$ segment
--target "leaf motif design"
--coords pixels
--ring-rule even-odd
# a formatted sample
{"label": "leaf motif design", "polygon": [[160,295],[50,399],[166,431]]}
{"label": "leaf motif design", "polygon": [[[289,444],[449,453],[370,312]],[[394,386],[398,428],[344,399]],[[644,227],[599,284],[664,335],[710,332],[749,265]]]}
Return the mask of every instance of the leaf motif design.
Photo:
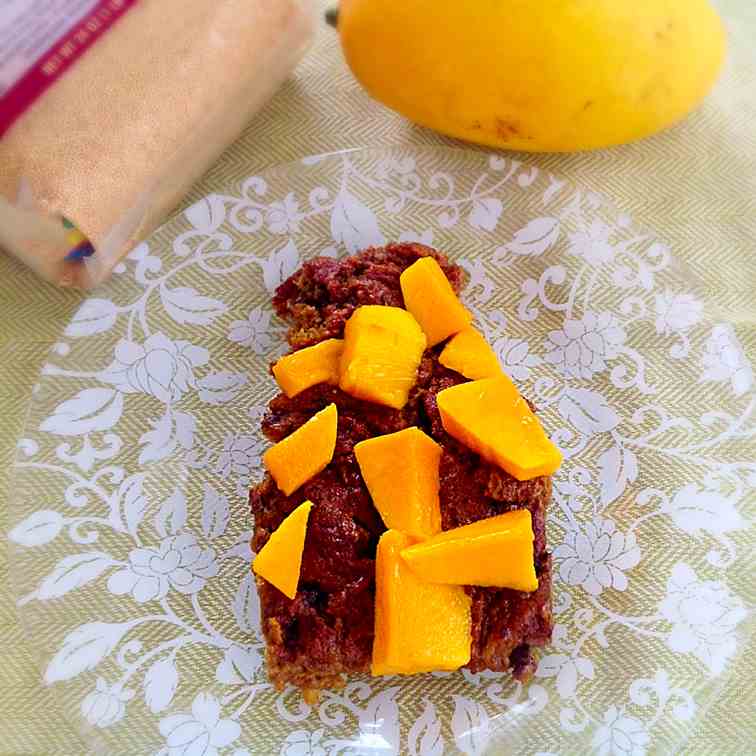
{"label": "leaf motif design", "polygon": [[220,494],[209,484],[205,482],[204,489],[202,520],[202,526],[204,534],[211,540],[222,535],[226,529],[230,514],[228,498]]}
{"label": "leaf motif design", "polygon": [[165,414],[158,419],[148,421],[152,426],[152,430],[147,431],[139,437],[139,443],[143,445],[138,458],[139,464],[144,464],[162,459],[170,455],[176,448],[175,440],[172,435],[173,426],[170,409],[166,409]]}
{"label": "leaf motif design", "polygon": [[256,648],[243,648],[237,645],[232,645],[226,651],[223,659],[216,669],[216,679],[220,682],[227,685],[239,685],[253,682],[257,672],[262,664],[262,658]]}
{"label": "leaf motif design", "polygon": [[701,490],[694,484],[688,484],[681,489],[666,503],[662,507],[662,511],[669,515],[677,527],[688,534],[697,535],[702,531],[716,536],[743,528],[743,518],[737,509],[733,500],[716,491]]}
{"label": "leaf motif design", "polygon": [[233,373],[225,371],[212,373],[202,378],[197,382],[199,398],[203,401],[210,404],[221,404],[233,400],[238,392],[248,381],[247,375],[240,373]]}
{"label": "leaf motif design", "polygon": [[228,308],[222,301],[201,295],[193,287],[181,287],[169,288],[164,284],[160,288],[160,296],[164,309],[174,321],[180,324],[207,325],[211,323],[218,317],[226,313]]}
{"label": "leaf motif design", "polygon": [[123,532],[127,532],[134,536],[146,512],[149,502],[143,490],[143,485],[146,473],[136,473],[123,480],[111,501],[111,522],[115,528]]}
{"label": "leaf motif design", "polygon": [[567,656],[563,654],[551,654],[540,657],[535,676],[543,678],[553,677],[557,676],[559,672],[567,660]]}
{"label": "leaf motif design", "polygon": [[154,525],[157,532],[162,538],[177,534],[184,528],[187,518],[187,508],[185,495],[181,489],[177,487],[174,491],[162,504],[154,519]]}
{"label": "leaf motif design", "polygon": [[221,225],[225,219],[226,212],[224,200],[221,196],[214,194],[210,194],[192,205],[184,211],[185,216],[197,231],[207,234],[215,233]]}
{"label": "leaf motif design", "polygon": [[271,293],[285,280],[294,273],[299,264],[299,254],[293,239],[290,239],[281,249],[272,252],[268,259],[261,263],[263,271],[263,278],[266,289]]}
{"label": "leaf motif design", "polygon": [[569,660],[562,666],[557,675],[556,680],[556,685],[557,691],[562,698],[568,698],[572,697],[577,686],[577,668],[573,660]]}
{"label": "leaf motif design", "polygon": [[516,232],[512,241],[504,247],[515,254],[525,256],[537,256],[542,254],[555,243],[559,235],[560,228],[559,219],[552,217],[540,217],[532,220],[523,228]]}
{"label": "leaf motif design", "polygon": [[145,675],[143,683],[145,702],[153,714],[162,711],[168,707],[172,701],[179,683],[179,675],[172,656],[167,656],[154,662]]}
{"label": "leaf motif design", "polygon": [[565,184],[565,180],[558,180],[550,175],[550,181],[549,185],[543,194],[542,201],[544,206],[547,206],[561,190]]}
{"label": "leaf motif design", "polygon": [[470,756],[482,756],[490,736],[490,730],[489,717],[483,705],[463,696],[453,695],[455,705],[451,722],[451,726],[455,742],[460,751]]}
{"label": "leaf motif design", "polygon": [[73,398],[65,401],[58,405],[52,414],[40,424],[39,430],[44,432],[67,436],[78,435],[109,429],[119,421],[123,408],[123,396],[113,388],[93,388],[82,390]]}
{"label": "leaf motif design", "polygon": [[196,421],[192,415],[167,408],[165,414],[158,419],[149,421],[153,428],[140,436],[139,443],[144,445],[139,456],[139,463],[143,464],[161,460],[171,455],[179,446],[188,452],[193,446]]}
{"label": "leaf motif design", "polygon": [[31,514],[9,532],[8,537],[16,543],[28,547],[33,547],[43,545],[53,540],[60,532],[64,523],[64,519],[58,512],[51,510],[40,510]]}
{"label": "leaf motif design", "polygon": [[65,335],[70,338],[80,338],[109,330],[116,323],[117,309],[112,301],[99,298],[92,298],[84,301],[65,330]]}
{"label": "leaf motif design", "polygon": [[115,565],[114,561],[109,554],[101,552],[89,552],[67,556],[59,561],[53,571],[42,580],[37,595],[40,600],[47,600],[60,597],[95,580],[107,570]]}
{"label": "leaf motif design", "polygon": [[490,232],[494,231],[497,225],[503,209],[503,203],[497,198],[489,197],[487,198],[478,198],[473,201],[473,206],[469,217],[469,221],[472,227]]}
{"label": "leaf motif design", "polygon": [[444,750],[444,739],[441,733],[441,724],[433,704],[427,697],[422,715],[416,719],[409,731],[408,746],[410,756],[443,756]]}
{"label": "leaf motif design", "polygon": [[334,241],[343,245],[351,255],[364,247],[384,245],[385,240],[380,230],[375,214],[358,199],[346,190],[341,190],[335,202],[331,217],[331,234]]}
{"label": "leaf motif design", "polygon": [[254,633],[260,637],[260,612],[259,599],[254,578],[251,572],[247,572],[240,584],[235,595],[232,606],[233,614],[240,629],[246,633]]}
{"label": "leaf motif design", "polygon": [[393,753],[398,753],[400,741],[399,728],[399,712],[395,697],[400,688],[396,686],[382,691],[373,697],[366,708],[360,713],[359,720],[360,731],[367,739],[386,743]]}
{"label": "leaf motif design", "polygon": [[44,677],[47,684],[72,679],[82,672],[92,670],[108,655],[112,652],[133,623],[117,623],[93,622],[84,624],[67,634],[60,649],[51,660],[46,670]]}
{"label": "leaf motif design", "polygon": [[245,563],[250,564],[253,557],[251,546],[252,531],[248,530],[239,534],[234,545],[221,555],[222,559],[233,558],[241,558]]}
{"label": "leaf motif design", "polygon": [[581,432],[589,435],[609,431],[616,427],[619,422],[619,416],[600,393],[589,389],[571,388],[566,389],[559,400],[558,407],[560,413],[564,419],[570,422]]}
{"label": "leaf motif design", "polygon": [[638,472],[637,457],[631,449],[614,445],[598,458],[601,480],[601,503],[606,505],[622,495],[628,483],[636,480]]}

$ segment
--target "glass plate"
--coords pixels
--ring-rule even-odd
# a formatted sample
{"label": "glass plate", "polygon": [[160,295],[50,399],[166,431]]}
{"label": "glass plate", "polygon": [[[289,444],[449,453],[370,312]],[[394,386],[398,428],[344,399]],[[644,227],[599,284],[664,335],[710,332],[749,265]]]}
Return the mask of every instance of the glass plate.
{"label": "glass plate", "polygon": [[[556,753],[642,754],[674,751],[712,700],[750,631],[747,608],[749,565],[741,506],[756,486],[753,374],[734,332],[662,241],[586,188],[506,157],[459,150],[414,148],[358,151],[310,158],[272,170],[196,203],[132,252],[108,285],[84,302],[52,350],[34,392],[17,459],[11,509],[12,575],[23,621],[59,705],[92,746],[108,753],[241,756],[247,753],[323,756],[329,754]],[[553,643],[541,653],[537,674],[527,686],[495,673],[444,673],[402,679],[357,677],[310,707],[293,688],[278,693],[267,683],[255,587],[250,575],[248,486],[261,475],[259,417],[275,390],[267,365],[284,350],[284,328],[269,306],[272,291],[309,256],[338,256],[395,239],[424,241],[451,255],[470,275],[464,298],[507,371],[538,406],[545,425],[564,452],[547,525],[555,572]]]}

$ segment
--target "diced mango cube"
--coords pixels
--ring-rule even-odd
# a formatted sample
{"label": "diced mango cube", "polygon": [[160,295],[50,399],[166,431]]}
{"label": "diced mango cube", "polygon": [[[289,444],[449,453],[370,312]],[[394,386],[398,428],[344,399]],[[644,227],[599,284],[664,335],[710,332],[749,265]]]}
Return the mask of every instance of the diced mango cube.
{"label": "diced mango cube", "polygon": [[533,544],[534,537],[530,510],[524,509],[512,511],[440,533],[425,541],[403,549],[401,554],[406,563],[419,578],[433,583],[503,587],[524,591],[534,591],[539,586],[534,567]]}
{"label": "diced mango cube", "polygon": [[332,403],[312,417],[295,431],[266,451],[263,456],[263,462],[281,490],[288,496],[303,484],[323,470],[332,460],[335,448],[337,432],[338,414],[336,405]]}
{"label": "diced mango cube", "polygon": [[473,380],[497,376],[502,373],[501,367],[495,353],[484,337],[473,326],[464,329],[451,338],[442,351],[439,357],[439,362],[444,366],[461,374],[467,378]]}
{"label": "diced mango cube", "polygon": [[477,380],[451,387],[438,393],[437,402],[444,428],[452,436],[490,462],[499,466],[520,481],[554,473],[560,466],[562,457],[557,447],[550,441],[537,418],[510,379],[503,372],[499,377]]}
{"label": "diced mango cube", "polygon": [[472,315],[462,304],[456,295],[449,281],[437,261],[431,257],[423,257],[404,270],[400,277],[400,284],[406,308],[416,319],[426,334],[429,348],[467,327],[472,320]]}
{"label": "diced mango cube", "polygon": [[339,363],[343,347],[343,341],[339,339],[328,339],[311,346],[298,350],[279,359],[272,368],[275,379],[287,397],[292,398],[306,389],[314,385],[325,382],[335,385],[339,383]]}
{"label": "diced mango cube", "polygon": [[286,517],[272,534],[255,558],[252,565],[253,572],[274,586],[290,599],[294,599],[297,589],[308,520],[312,505],[311,501],[305,501]]}
{"label": "diced mango cube", "polygon": [[343,350],[340,365],[340,389],[356,397],[400,409],[406,404],[410,391],[416,380],[417,369],[426,345],[426,340],[422,330],[411,314],[400,308],[376,305],[367,305],[356,309],[345,325]]}
{"label": "diced mango cube", "polygon": [[412,427],[397,432],[368,439],[357,444],[354,450],[363,478],[375,505],[387,527],[421,538],[427,537],[439,532],[441,528],[439,497],[439,463],[442,449],[431,438],[418,428]]}
{"label": "diced mango cube", "polygon": [[462,587],[429,583],[421,580],[410,570],[401,558],[400,552],[414,542],[412,538],[398,531],[388,530],[381,536],[376,553],[376,583],[375,632],[371,674],[375,676],[393,674],[410,674],[439,670],[455,670],[469,662],[471,649],[471,600]]}

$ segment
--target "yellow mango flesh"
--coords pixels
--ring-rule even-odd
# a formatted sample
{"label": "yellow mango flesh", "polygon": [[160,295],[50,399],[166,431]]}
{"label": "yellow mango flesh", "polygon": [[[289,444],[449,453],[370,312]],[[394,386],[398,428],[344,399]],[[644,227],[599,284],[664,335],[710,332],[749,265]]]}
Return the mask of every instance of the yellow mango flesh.
{"label": "yellow mango flesh", "polygon": [[538,476],[553,474],[560,466],[562,458],[558,448],[550,441],[537,418],[509,378],[503,373],[499,377],[477,380],[451,387],[438,393],[437,402],[444,428],[452,436],[490,462],[499,466],[519,480],[527,480]]}
{"label": "yellow mango flesh", "polygon": [[346,60],[358,80],[374,98],[415,122],[455,137],[493,146],[525,151],[571,151],[597,148],[629,142],[656,132],[680,120],[700,102],[715,82],[724,60],[726,41],[723,24],[710,0],[657,0],[642,3],[628,0],[577,0],[441,2],[437,0],[340,0],[338,27]]}
{"label": "yellow mango flesh", "polygon": [[286,396],[292,398],[306,389],[314,385],[325,382],[336,385],[339,381],[339,363],[343,347],[343,341],[339,339],[327,339],[315,345],[301,349],[283,357],[276,362],[272,369],[275,379]]}
{"label": "yellow mango flesh", "polygon": [[280,489],[288,496],[303,484],[323,470],[332,460],[336,442],[338,415],[336,404],[330,404],[311,418],[298,429],[266,451],[263,456],[263,462]]}
{"label": "yellow mango flesh", "polygon": [[439,670],[454,670],[469,662],[471,642],[471,600],[461,587],[429,583],[421,580],[409,569],[401,557],[401,551],[413,543],[412,538],[398,531],[387,530],[379,541],[376,557],[376,583],[375,632],[371,675],[410,674]]}
{"label": "yellow mango flesh", "polygon": [[414,385],[419,364],[426,346],[426,340],[421,328],[410,313],[400,308],[376,305],[368,305],[356,309],[345,325],[343,350],[340,362],[340,388],[355,397],[400,409],[406,404],[411,389]]}
{"label": "yellow mango flesh", "polygon": [[509,588],[529,592],[537,589],[538,581],[535,573],[533,553],[533,532],[530,512],[526,509],[512,511],[443,532],[423,542],[404,548],[400,554],[409,567],[420,579],[435,583],[461,585],[474,585]]}
{"label": "yellow mango flesh", "polygon": [[451,285],[436,260],[430,257],[423,257],[403,271],[400,277],[400,284],[406,308],[414,316],[427,337],[428,346],[432,346],[467,327],[472,320],[472,315],[460,302]]}
{"label": "yellow mango flesh", "polygon": [[290,599],[294,599],[298,584],[308,519],[312,505],[311,501],[305,501],[286,517],[276,530],[271,534],[267,542],[256,556],[252,565],[253,572],[274,586]]}
{"label": "yellow mango flesh", "polygon": [[502,373],[501,367],[495,353],[484,337],[472,327],[468,327],[451,338],[440,354],[439,361],[442,365],[459,373],[469,379],[473,380],[497,376]]}
{"label": "yellow mango flesh", "polygon": [[358,443],[354,450],[362,475],[373,501],[387,528],[399,530],[416,537],[422,538],[437,534],[441,528],[439,496],[439,463],[441,455],[441,447],[417,427],[411,427],[398,432],[377,437]]}

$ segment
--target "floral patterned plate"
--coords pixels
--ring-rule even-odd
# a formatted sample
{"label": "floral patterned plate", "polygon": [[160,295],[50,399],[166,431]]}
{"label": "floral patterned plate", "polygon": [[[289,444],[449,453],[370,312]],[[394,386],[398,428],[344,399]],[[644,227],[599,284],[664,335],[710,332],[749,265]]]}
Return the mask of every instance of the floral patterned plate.
{"label": "floral patterned plate", "polygon": [[[750,631],[743,503],[756,489],[754,374],[733,331],[661,240],[586,188],[506,157],[446,149],[360,151],[316,157],[278,168],[197,202],[133,251],[108,285],[83,303],[52,350],[34,392],[16,463],[11,512],[12,574],[22,618],[58,704],[92,747],[110,753],[196,756],[381,754],[588,753],[633,755],[674,751],[712,700]],[[497,673],[443,673],[403,679],[359,677],[308,706],[293,688],[278,693],[266,682],[256,589],[250,575],[248,486],[261,475],[258,420],[275,387],[266,367],[284,348],[284,329],[269,307],[271,293],[307,256],[338,256],[393,239],[420,239],[449,253],[470,275],[464,297],[507,371],[538,405],[545,424],[564,453],[547,527],[555,562],[555,631],[532,681],[525,686]]]}

